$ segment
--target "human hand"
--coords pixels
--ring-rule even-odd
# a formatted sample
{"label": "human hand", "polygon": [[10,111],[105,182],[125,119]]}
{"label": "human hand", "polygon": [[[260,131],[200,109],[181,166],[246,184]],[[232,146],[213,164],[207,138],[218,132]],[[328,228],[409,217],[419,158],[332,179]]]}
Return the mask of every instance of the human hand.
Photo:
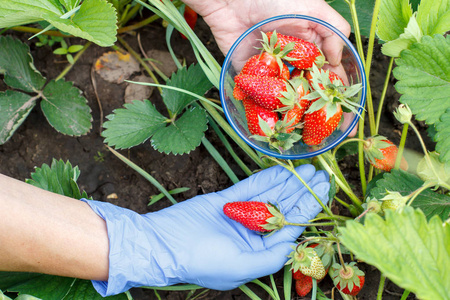
{"label": "human hand", "polygon": [[[93,201],[86,201],[96,213],[106,220],[110,245],[110,261],[108,282],[93,281],[95,287],[102,296],[116,294],[138,286],[164,286],[179,283],[190,283],[213,289],[222,290],[233,289],[256,278],[274,273],[283,267],[296,239],[303,231],[304,227],[288,226],[269,236],[263,236],[246,228],[225,216],[222,209],[226,202],[252,200],[278,203],[288,222],[306,223],[321,211],[321,207],[315,199],[293,174],[279,165],[257,173],[223,191],[198,196],[157,212],[141,215],[127,209],[121,208],[108,203]],[[329,180],[328,174],[322,171],[316,171],[312,165],[302,165],[296,170],[325,204],[328,200]]]}
{"label": "human hand", "polygon": [[[299,14],[306,15],[320,19],[332,25],[342,32],[344,35],[349,36],[350,32],[350,26],[344,18],[323,0],[279,0],[275,1],[257,0],[200,1],[196,0],[185,0],[183,1],[200,14],[210,27],[218,45],[222,52],[226,55],[228,51],[241,34],[254,25],[261,21],[277,15],[292,14]],[[340,63],[343,44],[339,37],[333,34],[328,30],[311,22],[296,22],[289,25],[291,33],[294,32],[297,37],[317,43],[325,55],[330,65],[334,67],[338,66]]]}

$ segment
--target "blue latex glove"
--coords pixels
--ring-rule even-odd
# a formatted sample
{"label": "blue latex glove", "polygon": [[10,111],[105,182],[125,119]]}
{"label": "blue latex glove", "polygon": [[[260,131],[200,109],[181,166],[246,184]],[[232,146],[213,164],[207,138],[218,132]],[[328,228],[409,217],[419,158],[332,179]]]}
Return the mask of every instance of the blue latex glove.
{"label": "blue latex glove", "polygon": [[[110,245],[109,262],[109,276],[107,282],[93,281],[94,287],[102,296],[118,294],[133,287],[146,286],[164,286],[180,283],[189,283],[216,290],[226,290],[235,288],[254,279],[274,273],[280,270],[287,261],[287,256],[292,250],[291,246],[303,231],[305,227],[287,226],[272,235],[264,237],[246,228],[225,216],[222,209],[226,202],[252,200],[277,203],[289,222],[304,223],[313,218],[321,211],[321,207],[310,193],[292,173],[280,166],[275,166],[257,173],[221,192],[200,195],[162,210],[144,215],[103,202],[85,200],[97,214],[106,220]],[[325,204],[328,200],[329,180],[328,174],[322,171],[316,172],[312,165],[302,165],[296,170]]]}

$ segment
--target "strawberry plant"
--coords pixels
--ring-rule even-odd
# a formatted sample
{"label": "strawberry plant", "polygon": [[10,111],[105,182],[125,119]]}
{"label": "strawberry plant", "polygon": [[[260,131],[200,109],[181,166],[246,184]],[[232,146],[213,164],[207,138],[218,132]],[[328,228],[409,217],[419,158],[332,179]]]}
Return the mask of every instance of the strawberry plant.
{"label": "strawberry plant", "polygon": [[[168,22],[167,37],[176,29],[189,41],[198,61],[190,66],[181,65],[175,58],[179,69],[169,78],[163,77],[163,83],[134,83],[155,86],[161,89],[162,107],[148,100],[132,102],[114,110],[107,118],[102,135],[111,152],[151,182],[174,204],[172,195],[148,173],[115,150],[127,149],[146,143],[164,154],[188,154],[202,144],[234,183],[240,180],[221,153],[225,148],[245,176],[277,164],[291,171],[312,192],[293,167],[309,162],[331,174],[330,204],[319,203],[324,211],[307,224],[286,223],[275,206],[259,203],[252,208],[244,208],[248,215],[236,217],[227,205],[224,213],[243,225],[266,235],[285,226],[302,226],[308,229],[299,237],[282,275],[282,285],[275,281],[276,274],[270,275],[267,281],[256,279],[240,288],[250,299],[260,299],[252,289],[256,286],[274,299],[291,299],[293,290],[301,296],[310,295],[312,299],[329,299],[321,289],[326,282],[333,285],[333,298],[351,299],[367,296],[365,286],[375,283],[367,280],[364,265],[371,265],[382,275],[375,284],[379,285],[377,299],[383,299],[386,277],[403,290],[402,300],[412,293],[420,299],[449,299],[450,267],[450,149],[449,133],[450,124],[449,77],[450,40],[446,33],[450,27],[450,1],[444,0],[401,1],[378,0],[364,1],[353,0],[331,1],[331,5],[351,22],[353,29],[352,39],[363,63],[368,84],[367,100],[359,122],[357,136],[347,138],[334,148],[315,157],[301,160],[280,159],[264,155],[248,146],[236,133],[225,119],[214,90],[220,89],[221,66],[196,35],[179,5],[168,0],[151,0],[147,2],[137,0],[133,3]],[[355,108],[349,100],[357,90],[344,89],[343,79],[323,68],[326,58],[321,51],[306,43],[307,52],[281,32],[262,36],[264,55],[249,57],[246,65],[234,79],[231,91],[247,110],[245,116],[249,131],[262,142],[273,143],[275,147],[289,147],[301,141],[311,145],[320,144],[326,134],[333,130],[344,109],[351,110]],[[101,36],[85,38],[90,26],[80,27],[80,31],[70,31],[77,18],[92,1],[74,2],[67,6],[59,6],[49,12],[38,5],[33,6],[42,17],[31,21],[20,14],[18,24],[0,23],[4,26],[13,26],[43,19],[56,28],[105,45],[112,43],[114,38]],[[2,95],[4,99],[17,98],[27,104],[31,97],[17,89],[36,94],[46,101],[45,81],[30,64],[29,56],[14,59],[15,65],[26,66],[25,81],[9,65],[12,59],[0,59],[0,69],[8,85],[15,90]],[[380,44],[382,54],[389,59],[384,87],[371,86],[371,68],[376,43]],[[391,116],[402,130],[399,144],[381,131],[382,113]],[[400,95],[398,108],[385,105],[389,82],[395,82],[394,89]],[[30,110],[24,110],[9,118],[15,124],[3,135],[6,141]],[[60,287],[77,287],[83,281],[69,282],[56,277],[39,279],[60,283]],[[215,132],[223,146],[219,152],[206,137],[208,129]],[[31,293],[38,285],[27,287],[24,281],[31,282],[28,277],[14,278],[23,284],[15,289],[22,293]],[[119,1],[110,1],[117,10],[125,11],[135,9]],[[6,22],[9,5],[0,3],[0,21]],[[287,63],[293,65],[302,60],[296,69],[305,71],[285,73]],[[427,128],[428,146],[417,126],[418,122]],[[419,145],[420,153],[405,147],[407,140]],[[199,286],[185,285],[166,289],[198,290]],[[110,7],[102,0],[98,10],[104,14]],[[130,14],[124,14],[118,21],[125,23]],[[0,284],[2,290],[10,289],[13,284]],[[46,290],[35,295],[44,296],[51,289],[46,285]],[[249,218],[257,220],[257,224],[249,225]],[[317,134],[319,122],[325,129]],[[174,53],[168,37],[167,47]],[[300,101],[305,99],[312,103],[305,105]],[[15,46],[25,53],[24,46]]]}

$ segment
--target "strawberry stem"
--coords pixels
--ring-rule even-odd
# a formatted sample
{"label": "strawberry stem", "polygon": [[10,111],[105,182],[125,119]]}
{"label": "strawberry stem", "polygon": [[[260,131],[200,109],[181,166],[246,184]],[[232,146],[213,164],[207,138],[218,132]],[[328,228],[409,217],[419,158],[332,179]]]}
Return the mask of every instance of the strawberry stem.
{"label": "strawberry stem", "polygon": [[409,124],[408,123],[404,123],[406,124],[403,124],[403,128],[400,142],[397,154],[397,157],[395,162],[394,169],[398,170],[400,166],[403,154],[403,152],[406,140],[408,128],[409,128]]}
{"label": "strawberry stem", "polygon": [[347,273],[348,272],[346,267],[345,264],[342,254],[340,246],[340,242],[339,241],[335,244],[337,245],[337,250],[339,259],[341,264],[343,268],[344,273]]}
{"label": "strawberry stem", "polygon": [[331,222],[313,223],[297,223],[285,222],[284,225],[299,226],[303,227],[318,226],[333,226],[337,224],[335,222]]}

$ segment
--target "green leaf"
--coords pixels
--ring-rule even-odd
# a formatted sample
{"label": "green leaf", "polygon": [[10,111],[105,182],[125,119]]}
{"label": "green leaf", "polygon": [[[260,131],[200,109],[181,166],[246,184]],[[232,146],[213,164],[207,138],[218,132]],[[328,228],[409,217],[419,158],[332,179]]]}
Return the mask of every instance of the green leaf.
{"label": "green leaf", "polygon": [[[370,33],[370,30],[375,0],[367,0],[363,1],[355,1],[355,5],[358,16],[358,21],[361,35],[368,37]],[[341,0],[342,1],[327,1],[329,4],[331,6],[340,14],[351,24],[353,24],[352,17],[350,13],[349,5],[345,1]],[[354,24],[352,27],[352,32],[354,32]]]}
{"label": "green leaf", "polygon": [[84,46],[82,45],[72,45],[68,48],[68,52],[73,53],[74,53],[78,52],[83,49]]}
{"label": "green leaf", "polygon": [[105,299],[112,300],[124,300],[128,299],[126,294],[122,293],[114,296],[102,297],[94,288],[90,280],[76,280],[65,297],[64,296],[64,300],[101,300]]}
{"label": "green leaf", "polygon": [[[392,170],[391,173],[384,173],[381,178],[376,181],[376,186],[370,189],[369,194],[370,198],[375,198],[379,200],[386,195],[386,190],[399,192],[403,196],[408,195],[422,186],[424,182],[416,176],[410,173],[400,170]],[[434,215],[438,215],[441,219],[448,219],[450,212],[450,196],[434,192],[430,189],[427,189],[420,193],[411,205],[416,208],[420,208],[428,219],[431,219]]]}
{"label": "green leaf", "polygon": [[92,121],[91,110],[87,103],[87,99],[81,96],[81,92],[78,88],[74,87],[72,82],[67,82],[63,80],[53,81],[52,79],[43,90],[43,98],[41,102],[41,107],[44,114],[50,124],[58,131],[64,134],[74,136],[79,136],[85,134],[90,130],[92,125],[91,122]]}
{"label": "green leaf", "polygon": [[[71,287],[71,286],[76,279],[72,278],[53,276],[49,275],[37,274],[40,275],[28,280],[20,281],[13,285],[8,287],[7,290],[11,292],[17,292],[23,294],[27,294],[32,295],[39,298],[47,300],[59,300],[63,299]],[[26,273],[17,273],[20,274],[28,274]],[[4,272],[7,274],[12,274],[10,273]]]}
{"label": "green leaf", "polygon": [[[34,23],[41,20],[45,20],[55,27],[62,31],[91,41],[101,46],[112,46],[116,40],[117,26],[116,12],[113,6],[106,0],[85,0],[81,5],[79,10],[73,15],[68,18],[61,18],[66,12],[60,2],[55,0],[42,0],[38,1],[30,0],[10,0],[6,1],[0,1],[0,28],[20,25]],[[72,7],[75,2],[69,0],[65,0],[63,4]]]}
{"label": "green leaf", "polygon": [[[420,43],[413,43],[409,49],[402,51],[400,58],[396,60],[397,65],[392,72],[398,81],[395,85],[396,90],[403,95],[399,99],[400,103],[408,104],[417,120],[423,120],[430,125],[436,123],[437,134],[442,131],[447,131],[450,124],[450,119],[447,115],[450,108],[450,101],[448,101],[448,95],[450,95],[450,36],[444,37],[440,35],[435,35],[434,37],[424,36]],[[450,143],[441,134],[437,140],[437,147],[445,152],[440,159],[446,162],[450,161],[449,148],[441,145]]]}
{"label": "green leaf", "polygon": [[377,35],[381,41],[391,41],[396,39],[400,37],[407,25],[412,15],[412,11],[408,0],[381,0],[381,3],[379,11],[377,26]]}
{"label": "green leaf", "polygon": [[114,110],[112,115],[107,116],[108,121],[104,123],[105,132],[104,130],[101,136],[105,137],[105,142],[110,146],[114,146],[119,149],[130,148],[145,142],[148,139],[159,129],[165,126],[167,118],[159,113],[151,102],[147,100],[141,101],[136,100],[131,103],[123,105],[126,108],[121,108]]}
{"label": "green leaf", "polygon": [[62,5],[56,0],[42,0],[38,1],[28,0],[9,0],[7,1],[0,1],[0,28],[16,26],[21,25],[34,23],[43,19],[42,15],[46,13],[51,12],[58,15],[64,15],[64,9]]}
{"label": "green leaf", "polygon": [[424,35],[428,35],[432,36],[436,34],[445,34],[449,30],[450,26],[450,0],[421,0],[419,7],[417,11],[417,20],[422,31]]}
{"label": "green leaf", "polygon": [[6,92],[0,92],[0,144],[4,144],[8,140],[27,117],[36,104],[36,98],[33,98],[26,94],[16,91],[7,90]]}
{"label": "green leaf", "polygon": [[428,162],[427,157],[424,156],[418,163],[417,168],[417,175],[425,182],[431,182],[436,183],[442,185],[450,185],[450,164],[444,164],[439,161],[439,153],[434,151],[428,153],[428,157],[431,164],[431,167]]}
{"label": "green leaf", "polygon": [[205,110],[198,108],[193,108],[184,112],[184,114],[177,120],[166,127],[159,129],[154,135],[152,139],[152,146],[159,151],[167,154],[172,153],[176,155],[181,154],[188,153],[200,145],[203,136],[207,128],[207,116]]}
{"label": "green leaf", "polygon": [[416,42],[420,42],[423,35],[421,30],[414,15],[410,18],[409,22],[404,30],[404,33],[400,34],[399,38],[395,39],[396,40],[389,41],[382,45],[381,51],[384,55],[392,57],[399,57],[401,52],[402,51],[409,48],[412,43]]}
{"label": "green leaf", "polygon": [[397,285],[416,294],[419,299],[450,299],[449,291],[450,287],[450,225],[442,223],[441,219],[435,215],[427,224],[427,219],[421,210],[406,207],[402,212],[387,211],[385,220],[377,214],[369,213],[366,217],[364,225],[353,220],[347,222],[345,228],[339,228],[341,242],[356,255],[358,259],[376,267],[385,275]]}
{"label": "green leaf", "polygon": [[103,47],[112,46],[116,40],[117,28],[116,21],[117,23],[116,12],[113,6],[107,0],[85,0],[81,5],[80,9],[72,18],[66,19],[61,19],[60,16],[52,13],[44,16],[44,19],[54,26],[62,31],[85,39],[93,42]]}
{"label": "green leaf", "polygon": [[[48,191],[74,198],[79,199],[80,191],[76,182],[80,174],[80,172],[77,166],[73,167],[70,162],[65,163],[61,160],[53,159],[51,167],[44,163],[40,168],[36,168],[34,173],[30,174],[32,179],[27,179],[26,182],[32,185]],[[83,193],[84,197],[86,195],[84,191]]]}
{"label": "green leaf", "polygon": [[53,52],[54,54],[59,55],[64,55],[68,53],[68,49],[61,47],[56,49]]}
{"label": "green leaf", "polygon": [[10,87],[23,90],[27,92],[33,92],[42,88],[46,81],[44,77],[35,69],[29,47],[25,44],[18,40],[8,36],[0,36],[0,73],[5,73],[4,81]]}
{"label": "green leaf", "polygon": [[450,121],[450,108],[446,108],[448,109],[440,116],[439,120],[435,122],[435,127],[433,127],[436,131],[433,138],[435,142],[437,142],[435,150],[440,153],[439,160],[447,164],[450,164],[450,125],[449,127]]}
{"label": "green leaf", "polygon": [[67,11],[69,11],[76,7],[80,1],[81,0],[59,0],[60,3],[64,6]]}
{"label": "green leaf", "polygon": [[[166,83],[169,86],[180,88],[202,96],[212,87],[212,83],[208,79],[199,64],[195,65],[192,65],[188,68],[184,67],[175,72]],[[187,105],[196,99],[195,97],[176,90],[168,89],[164,89],[162,93],[163,100],[167,107],[172,113],[177,114],[183,110]]]}

